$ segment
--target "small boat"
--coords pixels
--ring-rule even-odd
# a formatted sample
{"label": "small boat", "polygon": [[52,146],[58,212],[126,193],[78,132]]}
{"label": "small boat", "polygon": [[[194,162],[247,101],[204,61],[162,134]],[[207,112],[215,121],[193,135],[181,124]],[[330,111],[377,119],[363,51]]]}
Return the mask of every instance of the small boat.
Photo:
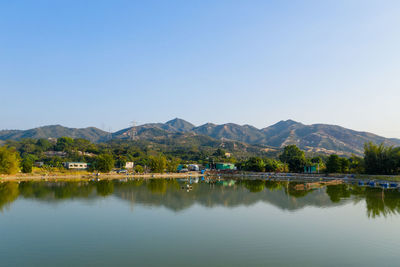
{"label": "small boat", "polygon": [[385,182],[381,182],[383,183],[379,183],[379,184],[381,187],[386,189],[389,188],[389,183]]}

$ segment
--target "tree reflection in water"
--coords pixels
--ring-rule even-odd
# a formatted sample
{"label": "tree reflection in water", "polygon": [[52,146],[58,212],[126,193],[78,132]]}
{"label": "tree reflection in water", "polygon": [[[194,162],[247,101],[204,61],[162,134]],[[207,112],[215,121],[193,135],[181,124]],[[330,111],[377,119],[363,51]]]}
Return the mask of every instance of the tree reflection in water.
{"label": "tree reflection in water", "polygon": [[11,203],[17,199],[19,195],[19,188],[18,183],[13,183],[9,182],[11,183],[1,183],[0,186],[0,211],[2,212],[4,208],[8,207],[10,203]]}
{"label": "tree reflection in water", "polygon": [[400,192],[396,190],[385,190],[377,188],[361,187],[349,184],[329,185],[319,189],[310,189],[300,182],[252,180],[241,179],[226,183],[203,182],[193,183],[191,191],[183,190],[188,182],[175,179],[136,179],[124,181],[113,180],[66,182],[43,182],[0,182],[0,212],[4,212],[7,207],[18,198],[33,199],[48,202],[63,201],[74,198],[89,199],[95,199],[99,197],[106,197],[112,194],[122,199],[136,203],[146,203],[150,205],[163,206],[175,211],[179,211],[188,208],[196,203],[208,207],[219,205],[233,207],[241,205],[249,206],[261,201],[271,204],[283,209],[295,210],[308,206],[326,207],[345,204],[350,201],[354,202],[365,201],[368,218],[400,214]]}
{"label": "tree reflection in water", "polygon": [[97,194],[103,197],[110,195],[114,192],[114,182],[111,180],[102,180],[95,183],[97,192]]}
{"label": "tree reflection in water", "polygon": [[261,180],[243,180],[242,183],[250,192],[255,193],[263,191],[265,187],[265,181]]}
{"label": "tree reflection in water", "polygon": [[351,196],[351,192],[349,189],[349,185],[345,184],[341,184],[337,185],[328,185],[326,188],[326,192],[329,196],[331,201],[335,203],[339,203],[341,199],[345,198],[349,198]]}

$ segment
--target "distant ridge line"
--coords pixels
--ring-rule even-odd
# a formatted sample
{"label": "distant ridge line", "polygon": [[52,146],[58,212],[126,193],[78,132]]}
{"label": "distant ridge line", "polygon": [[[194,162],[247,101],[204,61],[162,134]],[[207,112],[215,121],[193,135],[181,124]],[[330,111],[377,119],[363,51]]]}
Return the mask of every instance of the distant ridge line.
{"label": "distant ridge line", "polygon": [[[279,148],[289,144],[294,144],[309,152],[330,154],[335,153],[350,155],[353,153],[358,155],[362,154],[364,143],[371,141],[374,143],[384,143],[391,146],[400,146],[400,139],[394,138],[387,138],[367,132],[351,130],[340,126],[320,123],[316,124],[307,125],[291,120],[282,120],[270,126],[260,129],[248,124],[240,125],[233,123],[218,124],[208,123],[198,126],[179,118],[175,118],[164,123],[147,123],[135,127],[137,139],[151,139],[157,137],[167,137],[174,133],[190,133],[198,135],[203,135],[217,139],[237,141],[254,145],[260,145]],[[110,139],[110,133],[94,127],[78,128],[71,128],[58,125],[47,125],[26,130],[0,130],[0,140],[20,140],[24,138],[58,138],[64,136],[87,139],[93,142],[103,142]],[[111,139],[129,139],[129,132],[133,127],[131,127],[111,133]]]}

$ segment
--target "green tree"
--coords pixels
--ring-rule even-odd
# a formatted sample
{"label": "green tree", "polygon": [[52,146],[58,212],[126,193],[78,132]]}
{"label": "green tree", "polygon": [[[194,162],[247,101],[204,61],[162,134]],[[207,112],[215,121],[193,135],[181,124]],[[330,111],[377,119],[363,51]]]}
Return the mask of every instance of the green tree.
{"label": "green tree", "polygon": [[65,151],[69,152],[73,149],[74,141],[72,138],[68,137],[61,137],[57,139],[57,144],[56,142],[55,149],[58,151]]}
{"label": "green tree", "polygon": [[329,156],[326,165],[326,171],[329,173],[340,173],[342,168],[342,164],[341,160],[338,155],[334,154],[333,154]]}
{"label": "green tree", "polygon": [[143,173],[144,171],[144,170],[143,166],[139,165],[135,165],[134,170],[136,173]]}
{"label": "green tree", "polygon": [[225,157],[226,151],[220,148],[219,148],[215,151],[214,156],[222,158]]}
{"label": "green tree", "polygon": [[364,159],[360,157],[353,155],[352,155],[349,160],[350,162],[349,171],[352,173],[363,173],[365,172],[364,163]]}
{"label": "green tree", "polygon": [[166,166],[167,172],[177,172],[178,167],[180,163],[180,159],[176,158],[171,158],[171,159],[167,161]]}
{"label": "green tree", "polygon": [[0,174],[14,174],[18,172],[19,171],[20,159],[18,152],[13,148],[8,148],[10,147],[2,146],[4,147],[0,147]]}
{"label": "green tree", "polygon": [[47,151],[53,146],[50,142],[49,140],[43,138],[36,140],[36,145],[39,149],[41,151]]}
{"label": "green tree", "polygon": [[295,145],[289,145],[284,148],[284,150],[282,154],[281,154],[279,158],[282,162],[287,163],[290,171],[293,172],[302,172],[304,169],[304,165],[306,164],[306,160],[304,152],[301,150]]}
{"label": "green tree", "polygon": [[157,173],[163,173],[166,168],[167,164],[167,162],[166,157],[160,154],[161,155],[155,156],[150,156],[150,168],[152,172]]}
{"label": "green tree", "polygon": [[63,164],[63,159],[60,157],[57,156],[53,157],[49,160],[47,164],[51,166],[52,167],[61,168],[63,166],[62,162]]}
{"label": "green tree", "polygon": [[36,159],[37,161],[37,157],[31,154],[28,154],[23,157],[21,164],[21,171],[24,173],[31,173],[32,171],[33,165],[35,161]]}
{"label": "green tree", "polygon": [[85,152],[92,149],[92,143],[88,140],[80,138],[78,138],[73,140],[73,144],[72,145],[74,149],[78,151]]}
{"label": "green tree", "polygon": [[347,173],[349,172],[350,162],[347,158],[340,158],[340,172],[343,173]]}
{"label": "green tree", "polygon": [[114,165],[114,160],[111,154],[100,154],[97,158],[95,162],[95,166],[96,170],[97,170],[104,173],[110,172],[113,169]]}
{"label": "green tree", "polygon": [[21,167],[21,171],[24,173],[31,173],[32,171],[33,166],[33,162],[29,159],[25,158],[22,160]]}
{"label": "green tree", "polygon": [[391,156],[393,160],[394,164],[394,168],[393,173],[398,174],[400,173],[400,147],[397,147],[391,150],[392,153]]}
{"label": "green tree", "polygon": [[323,162],[322,158],[320,156],[316,156],[312,158],[311,159],[311,163],[318,164],[322,164]]}
{"label": "green tree", "polygon": [[282,167],[282,163],[276,160],[268,158],[264,159],[264,168],[266,172],[273,172],[280,171]]}
{"label": "green tree", "polygon": [[117,158],[116,162],[116,166],[119,168],[124,168],[126,164],[127,161],[126,156],[122,155],[118,155]]}
{"label": "green tree", "polygon": [[258,157],[251,157],[250,159],[245,162],[244,169],[248,171],[261,172],[265,171],[265,165],[264,160]]}
{"label": "green tree", "polygon": [[383,143],[379,145],[376,145],[371,142],[364,144],[364,161],[365,169],[366,173],[371,174],[394,174],[399,173],[400,163],[400,148],[385,147]]}

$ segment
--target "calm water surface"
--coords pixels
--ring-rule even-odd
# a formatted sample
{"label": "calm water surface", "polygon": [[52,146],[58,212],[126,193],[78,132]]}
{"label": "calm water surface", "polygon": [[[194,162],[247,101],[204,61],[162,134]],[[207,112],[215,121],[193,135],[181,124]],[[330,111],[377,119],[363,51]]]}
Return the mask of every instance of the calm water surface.
{"label": "calm water surface", "polygon": [[194,266],[400,266],[400,191],[360,187],[349,184],[322,186],[316,185],[314,189],[303,188],[301,183],[281,181],[277,182],[256,180],[192,181],[191,190],[186,190],[188,181],[173,179],[85,182],[40,182],[0,183],[0,266]]}

